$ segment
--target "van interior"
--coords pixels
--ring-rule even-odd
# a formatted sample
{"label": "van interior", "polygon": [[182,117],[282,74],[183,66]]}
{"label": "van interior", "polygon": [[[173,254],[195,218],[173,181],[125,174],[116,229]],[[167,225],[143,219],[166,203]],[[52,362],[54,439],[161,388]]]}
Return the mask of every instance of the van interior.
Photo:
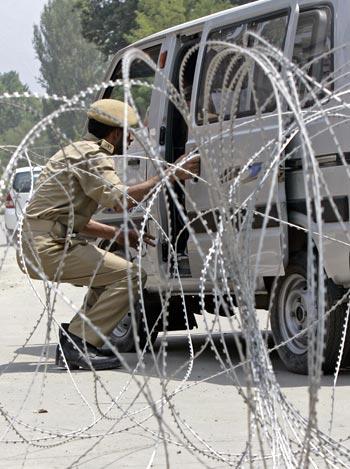
{"label": "van interior", "polygon": [[[174,104],[169,103],[167,120],[166,143],[166,162],[173,163],[185,153],[186,146],[188,135],[188,127],[185,120],[180,111]],[[171,238],[172,244],[177,256],[177,262],[179,273],[182,277],[191,277],[187,249],[187,243],[189,234],[184,221],[172,198],[169,196],[170,205],[172,234]],[[190,56],[186,58],[186,64],[181,82],[184,92],[184,96],[188,107],[186,113],[190,111],[192,89],[193,85],[198,52],[196,49]],[[184,38],[183,43],[174,62],[173,71],[172,82],[178,91],[180,91],[180,80],[179,71],[188,51],[194,46],[199,43],[199,35]],[[176,182],[174,190],[185,214],[185,202],[184,183]],[[164,253],[163,261],[168,262],[168,251]]]}

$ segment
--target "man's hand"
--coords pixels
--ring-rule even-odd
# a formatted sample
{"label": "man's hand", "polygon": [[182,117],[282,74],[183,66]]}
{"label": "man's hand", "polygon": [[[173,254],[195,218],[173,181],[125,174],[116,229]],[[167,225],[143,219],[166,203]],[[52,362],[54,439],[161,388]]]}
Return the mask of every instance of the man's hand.
{"label": "man's hand", "polygon": [[[200,159],[198,155],[193,155],[187,162],[183,162],[187,157],[187,155],[183,155],[174,163],[175,167],[168,168],[166,171],[170,181],[173,182],[177,180],[184,181],[184,180],[194,178],[199,175],[200,167]],[[127,190],[128,196],[128,209],[132,208],[137,202],[141,202],[161,180],[160,175],[155,175],[145,181],[132,186],[129,186]],[[124,210],[121,204],[116,204],[115,209],[116,213],[120,213]]]}
{"label": "man's hand", "polygon": [[[139,231],[130,229],[126,232],[128,237],[130,247],[137,249],[139,245],[140,237]],[[122,247],[124,247],[125,243],[125,234],[124,230],[119,230],[119,232],[116,237],[116,243]],[[143,240],[146,244],[155,247],[155,243],[154,242],[155,238],[152,236],[146,233],[144,233]]]}
{"label": "man's hand", "polygon": [[[125,244],[125,234],[123,230],[91,220],[80,233],[95,237],[99,237],[103,239],[110,240],[115,239],[118,245],[123,247]],[[128,232],[129,246],[136,249],[138,247],[140,235],[138,231],[129,229]],[[145,233],[143,237],[143,241],[148,245],[155,247],[155,243],[154,242],[155,238],[149,234]]]}
{"label": "man's hand", "polygon": [[182,167],[175,170],[175,175],[179,180],[183,181],[194,178],[194,177],[199,175],[200,167],[200,158],[198,155],[194,155],[191,159],[183,163],[183,162],[187,157],[187,155],[183,155],[174,162],[175,166],[180,166]]}

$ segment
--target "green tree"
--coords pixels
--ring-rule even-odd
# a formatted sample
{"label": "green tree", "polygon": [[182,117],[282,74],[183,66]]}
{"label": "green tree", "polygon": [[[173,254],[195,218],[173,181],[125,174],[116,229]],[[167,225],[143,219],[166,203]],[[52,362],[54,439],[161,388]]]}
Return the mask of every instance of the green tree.
{"label": "green tree", "polygon": [[[95,45],[88,42],[82,35],[80,16],[78,11],[74,9],[71,0],[49,0],[41,15],[40,25],[34,25],[34,37],[33,41],[36,53],[41,64],[39,81],[46,90],[49,95],[58,94],[56,95],[71,97],[90,86],[102,80],[104,73],[104,58]],[[60,128],[69,138],[74,139],[82,132],[83,115],[77,116],[71,114],[67,114],[59,119]],[[47,114],[57,107],[56,103],[45,102],[44,110]]]}
{"label": "green tree", "polygon": [[248,3],[255,0],[171,0],[167,1],[161,0],[75,0],[75,8],[79,10],[81,17],[83,34],[86,39],[96,44],[106,56],[114,54],[120,49],[136,39],[141,38],[170,26],[173,26],[182,22],[203,16],[237,5]]}
{"label": "green tree", "polygon": [[224,9],[232,8],[232,3],[228,0],[189,0],[185,3],[187,3],[187,8],[186,15],[188,20],[200,18],[200,17],[221,11],[226,10]]}
{"label": "green tree", "polygon": [[[1,102],[0,111],[0,125],[1,133],[3,133],[18,126],[23,119],[23,112],[19,111],[15,103],[16,98],[10,101],[12,102],[8,104],[6,98]],[[11,71],[6,73],[0,74],[0,95],[7,93],[11,94],[16,92],[21,93],[29,91],[28,86],[22,83],[17,72],[15,71]]]}
{"label": "green tree", "polygon": [[[10,94],[17,93],[22,94],[29,91],[28,86],[22,83],[16,70],[0,74],[0,96],[2,96],[0,103],[0,165],[2,170],[7,164],[15,148],[40,119],[42,115],[42,105],[41,101],[35,98],[20,97],[6,98],[4,96],[5,92]],[[40,145],[46,144],[45,135],[38,140]]]}
{"label": "green tree", "polygon": [[138,9],[136,16],[136,29],[126,36],[129,42],[133,42],[144,37],[177,24],[182,23],[186,21],[186,9],[185,0],[139,0]]}
{"label": "green tree", "polygon": [[118,0],[75,0],[75,9],[79,11],[81,19],[83,36],[89,41],[97,45],[106,57],[114,53],[127,45],[126,35],[136,27],[136,15],[138,4],[138,0],[126,0],[122,1]]}

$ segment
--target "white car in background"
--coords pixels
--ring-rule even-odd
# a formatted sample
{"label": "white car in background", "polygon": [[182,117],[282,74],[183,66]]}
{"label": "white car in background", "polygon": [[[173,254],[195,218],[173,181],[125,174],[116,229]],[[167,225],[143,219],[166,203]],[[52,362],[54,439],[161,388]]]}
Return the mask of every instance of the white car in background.
{"label": "white car in background", "polygon": [[17,229],[20,218],[23,213],[24,207],[29,199],[31,190],[42,169],[41,167],[23,167],[17,169],[9,192],[6,199],[5,208],[5,225],[9,236],[11,236]]}

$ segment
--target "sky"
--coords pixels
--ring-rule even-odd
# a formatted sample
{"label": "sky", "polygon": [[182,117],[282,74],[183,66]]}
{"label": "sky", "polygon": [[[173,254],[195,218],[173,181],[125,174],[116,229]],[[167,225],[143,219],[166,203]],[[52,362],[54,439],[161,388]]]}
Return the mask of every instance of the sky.
{"label": "sky", "polygon": [[40,64],[36,58],[34,49],[32,44],[33,30],[33,25],[40,23],[40,14],[44,6],[48,0],[0,0],[0,73],[2,73],[14,70],[18,72],[23,83],[26,83],[32,92],[43,91],[37,81]]}

